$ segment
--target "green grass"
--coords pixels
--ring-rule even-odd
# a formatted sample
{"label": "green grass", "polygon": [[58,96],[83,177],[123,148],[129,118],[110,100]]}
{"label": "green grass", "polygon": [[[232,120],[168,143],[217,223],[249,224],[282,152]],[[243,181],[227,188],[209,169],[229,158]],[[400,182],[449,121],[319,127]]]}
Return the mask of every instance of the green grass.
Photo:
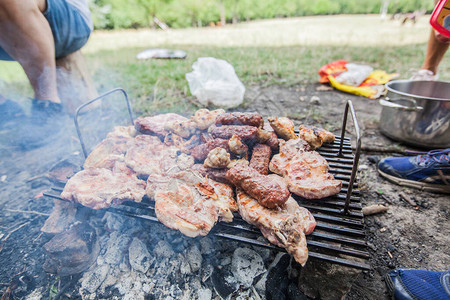
{"label": "green grass", "polygon": [[[169,111],[183,113],[192,112],[196,107],[194,98],[190,94],[185,74],[192,71],[192,65],[198,57],[209,56],[224,59],[233,65],[238,76],[245,86],[278,84],[284,86],[318,82],[317,70],[323,65],[338,59],[345,59],[351,62],[367,64],[377,69],[400,73],[402,78],[408,78],[411,74],[411,68],[419,68],[423,61],[426,47],[426,38],[429,28],[425,19],[420,19],[418,24],[402,26],[392,22],[380,22],[376,16],[351,17],[341,16],[327,17],[328,23],[333,19],[335,25],[348,30],[348,36],[343,32],[342,43],[328,42],[332,40],[327,34],[327,27],[320,29],[318,17],[290,19],[247,23],[229,27],[216,31],[207,28],[166,31],[130,31],[96,32],[84,50],[87,63],[100,93],[116,87],[123,87],[129,94],[135,111],[139,114],[145,114]],[[25,76],[19,65],[11,62],[0,62],[0,93],[7,97],[14,98],[32,95]],[[139,61],[134,57],[142,50],[155,47],[162,48],[183,49],[189,54],[185,60],[155,60]],[[450,62],[447,54],[440,66],[441,80],[450,80]],[[372,35],[380,41],[377,45],[372,39],[361,40],[365,32],[370,32],[375,22],[384,34]],[[311,23],[319,34],[308,38],[308,30],[299,31],[301,27]],[[420,38],[406,42],[401,38],[415,31]],[[298,36],[298,40],[306,42],[291,42],[291,38],[297,32],[305,37]],[[369,20],[370,26],[365,28],[361,20]],[[282,26],[281,21],[286,23],[287,32],[281,30]],[[277,28],[277,32],[269,32],[271,27]],[[276,47],[270,45],[285,45]]]}

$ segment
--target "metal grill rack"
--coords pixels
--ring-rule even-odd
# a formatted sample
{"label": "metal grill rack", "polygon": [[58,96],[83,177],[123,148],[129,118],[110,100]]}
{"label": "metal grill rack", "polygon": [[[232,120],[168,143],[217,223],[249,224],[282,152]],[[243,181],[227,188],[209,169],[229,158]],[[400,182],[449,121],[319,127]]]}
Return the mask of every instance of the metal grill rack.
{"label": "metal grill rack", "polygon": [[[345,107],[341,137],[337,136],[334,143],[324,145],[317,150],[329,163],[330,171],[335,177],[343,182],[343,189],[336,195],[318,200],[309,200],[293,195],[300,205],[311,211],[316,220],[317,225],[313,233],[307,236],[307,242],[310,258],[316,259],[369,271],[370,267],[366,262],[369,256],[365,239],[364,222],[360,200],[358,185],[355,181],[361,146],[360,132],[355,112],[352,104],[349,100]],[[239,214],[235,213],[233,223],[227,223],[219,222],[210,233],[218,237],[244,243],[280,251],[285,250],[269,243],[261,241],[262,234],[256,227],[245,222]],[[140,203],[128,202],[105,209],[110,212],[151,222],[159,222],[154,211],[154,204],[149,198]],[[345,135],[348,114],[350,110],[357,138],[355,154],[353,154],[351,142]],[[64,200],[58,196],[62,189],[56,187],[51,189],[56,193],[44,193],[44,195],[55,199]],[[84,105],[88,105],[115,91],[123,92],[129,108],[128,99],[125,92],[119,88],[101,96]],[[78,113],[75,120],[85,158],[87,154],[77,123]],[[129,109],[132,125],[133,120]]]}

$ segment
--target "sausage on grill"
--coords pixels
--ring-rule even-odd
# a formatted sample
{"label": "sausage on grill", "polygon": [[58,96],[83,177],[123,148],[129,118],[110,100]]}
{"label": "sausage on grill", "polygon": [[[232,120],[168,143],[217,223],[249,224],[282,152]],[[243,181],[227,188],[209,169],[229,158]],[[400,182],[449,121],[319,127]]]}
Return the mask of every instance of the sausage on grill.
{"label": "sausage on grill", "polygon": [[216,118],[216,125],[220,126],[221,125],[246,125],[263,128],[264,122],[264,121],[261,115],[257,113],[252,113],[246,112],[248,113],[236,112],[232,112],[230,113],[224,113],[220,115]]}
{"label": "sausage on grill", "polygon": [[224,125],[219,127],[215,127],[211,129],[211,135],[216,138],[226,139],[230,139],[234,134],[240,138],[245,142],[251,142],[255,140],[259,131],[256,127],[245,125],[242,126],[238,125]]}
{"label": "sausage on grill", "polygon": [[256,170],[261,174],[266,175],[268,174],[268,170],[271,154],[272,153],[271,149],[268,145],[262,144],[256,144],[253,149],[253,150],[250,162],[250,167],[254,168]]}
{"label": "sausage on grill", "polygon": [[238,164],[226,171],[226,178],[234,185],[241,188],[250,196],[258,201],[262,205],[268,208],[274,208],[278,206],[282,206],[289,198],[290,194],[286,184],[280,176],[274,174],[268,175],[263,175],[251,167],[242,164]]}

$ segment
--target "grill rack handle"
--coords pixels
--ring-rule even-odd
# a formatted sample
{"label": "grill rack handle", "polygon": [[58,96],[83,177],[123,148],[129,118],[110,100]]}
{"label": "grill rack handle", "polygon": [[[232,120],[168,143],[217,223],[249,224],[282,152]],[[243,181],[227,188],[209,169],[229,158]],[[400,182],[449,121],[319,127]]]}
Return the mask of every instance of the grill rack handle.
{"label": "grill rack handle", "polygon": [[360,129],[354,108],[351,100],[347,100],[344,113],[340,144],[339,151],[337,155],[338,158],[347,158],[343,153],[343,145],[347,123],[349,108],[351,113],[354,126],[357,138],[356,143],[356,147],[355,154],[353,159],[353,163],[351,175],[349,183],[344,207],[341,211],[345,214],[349,213],[350,198],[352,193],[354,183],[356,176],[360,155],[361,149],[361,136]]}
{"label": "grill rack handle", "polygon": [[126,102],[129,115],[131,124],[132,125],[134,126],[134,122],[131,107],[128,96],[125,90],[121,88],[116,88],[114,89],[109,91],[99,96],[98,97],[87,102],[78,107],[74,117],[74,122],[77,133],[82,149],[85,160],[86,159],[88,155],[86,148],[80,129],[78,121],[78,118],[81,110],[85,107],[93,103],[103,99],[111,94],[118,92],[122,93]]}

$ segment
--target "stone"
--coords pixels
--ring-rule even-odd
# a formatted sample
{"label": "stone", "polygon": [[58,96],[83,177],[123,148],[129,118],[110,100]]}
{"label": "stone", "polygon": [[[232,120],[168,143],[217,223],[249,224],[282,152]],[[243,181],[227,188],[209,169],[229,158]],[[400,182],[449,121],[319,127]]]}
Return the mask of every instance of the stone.
{"label": "stone", "polygon": [[310,104],[315,105],[320,105],[320,98],[317,96],[312,96],[310,99]]}
{"label": "stone", "polygon": [[45,222],[41,230],[42,232],[46,233],[55,234],[60,233],[67,230],[70,226],[75,220],[75,216],[77,211],[76,205],[77,204],[58,200],[54,200],[54,207],[50,215]]}
{"label": "stone", "polygon": [[129,248],[129,261],[132,268],[133,269],[140,272],[145,273],[149,268],[152,262],[152,260],[146,246],[142,241],[137,238],[133,238]]}
{"label": "stone", "polygon": [[240,284],[247,288],[253,284],[254,278],[261,274],[265,272],[264,262],[260,255],[255,251],[248,248],[241,248],[236,249],[233,254],[231,269],[234,276]]}

